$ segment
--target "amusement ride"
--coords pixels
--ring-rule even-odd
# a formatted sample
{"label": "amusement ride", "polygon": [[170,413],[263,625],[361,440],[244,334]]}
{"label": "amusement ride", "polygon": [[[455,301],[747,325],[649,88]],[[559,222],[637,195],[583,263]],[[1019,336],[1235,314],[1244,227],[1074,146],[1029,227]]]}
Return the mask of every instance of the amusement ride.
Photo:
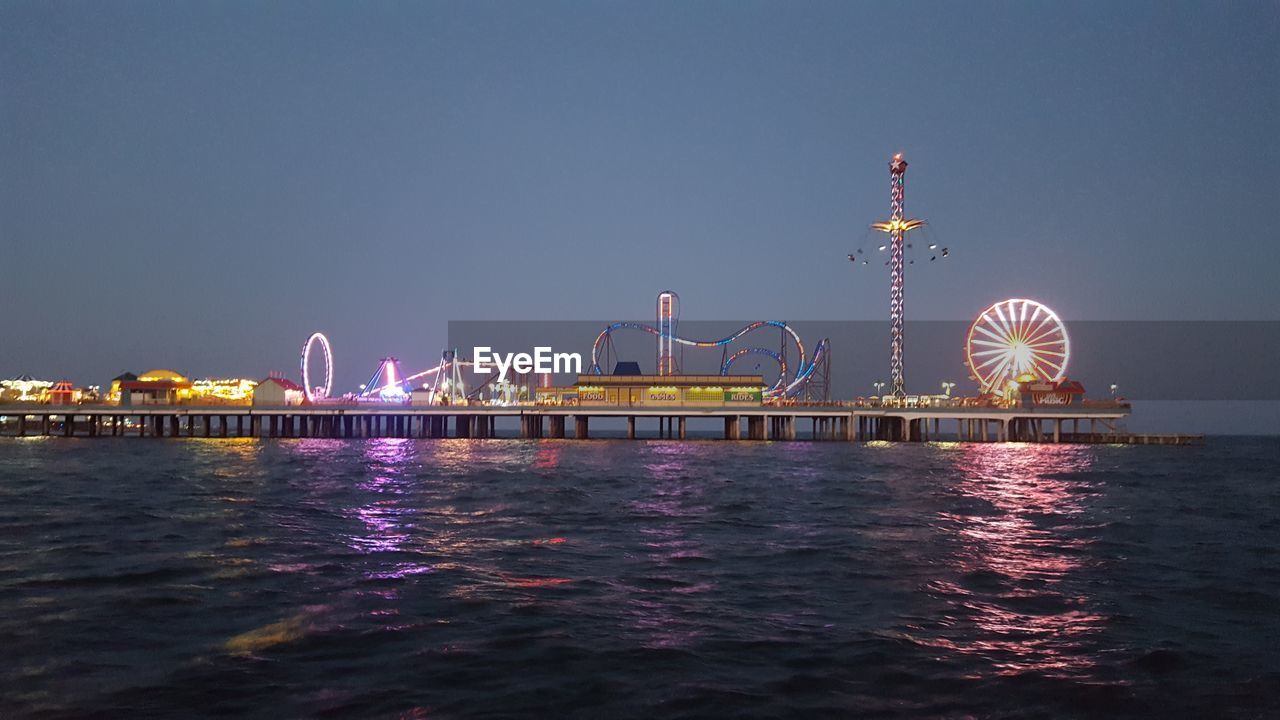
{"label": "amusement ride", "polygon": [[965,361],[982,394],[999,394],[1012,383],[1054,383],[1065,379],[1070,353],[1070,342],[1065,325],[1054,311],[1034,300],[1016,298],[996,302],[979,314],[968,329],[965,348]]}
{"label": "amusement ride", "polygon": [[[681,375],[685,349],[720,350],[719,375],[731,376],[735,363],[750,355],[769,357],[778,365],[777,377],[762,389],[761,396],[767,402],[805,401],[830,403],[831,346],[826,337],[813,344],[811,357],[798,332],[783,320],[754,321],[718,339],[690,339],[679,334],[680,300],[676,293],[666,289],[657,295],[655,323],[615,322],[605,327],[593,341],[587,375],[605,375],[618,354],[613,338],[620,330],[646,333],[656,338],[655,369],[657,377]],[[1009,397],[1022,383],[1051,384],[1065,381],[1071,346],[1065,325],[1054,311],[1033,299],[1014,298],[996,302],[981,312],[969,326],[964,347],[964,362],[982,397]],[[463,378],[474,374],[476,362],[460,356],[456,349],[442,351],[439,363],[417,373],[404,374],[396,357],[383,357],[369,381],[354,393],[333,397],[334,365],[332,345],[324,334],[316,331],[304,343],[301,356],[302,383],[308,403],[351,402],[407,403],[415,391],[426,391],[428,404],[457,405],[478,402],[513,404],[530,400],[531,387],[551,379],[526,373],[509,383],[496,370],[468,385]],[[904,361],[905,272],[911,243],[906,242],[907,233],[925,228],[926,221],[904,216],[906,162],[900,152],[890,160],[890,218],[871,224],[870,230],[889,234],[889,242],[879,245],[878,251],[889,250],[890,286],[890,384],[884,402],[902,402],[906,396]],[[745,342],[771,329],[779,332],[775,348]],[[929,242],[930,262],[950,256],[949,248]],[[870,264],[862,249],[847,257],[858,266]],[[324,365],[322,374],[312,365],[317,359]]]}
{"label": "amusement ride", "polygon": [[[590,374],[603,375],[616,353],[613,343],[613,334],[621,329],[643,332],[656,336],[658,349],[655,365],[659,376],[678,375],[683,362],[682,353],[677,354],[676,348],[720,349],[719,375],[728,376],[735,362],[748,355],[761,355],[771,358],[779,365],[778,379],[763,393],[768,398],[790,398],[810,391],[829,392],[826,372],[829,366],[829,340],[824,338],[814,346],[813,357],[809,360],[803,340],[786,322],[773,320],[752,322],[724,337],[712,340],[696,340],[679,336],[678,331],[680,301],[676,292],[666,290],[658,295],[656,326],[633,322],[617,322],[609,325],[598,335],[592,347]],[[780,337],[778,349],[755,346],[742,347],[730,352],[734,342],[754,332],[769,329],[778,329]],[[793,351],[797,359],[794,367],[788,363],[787,358]]]}

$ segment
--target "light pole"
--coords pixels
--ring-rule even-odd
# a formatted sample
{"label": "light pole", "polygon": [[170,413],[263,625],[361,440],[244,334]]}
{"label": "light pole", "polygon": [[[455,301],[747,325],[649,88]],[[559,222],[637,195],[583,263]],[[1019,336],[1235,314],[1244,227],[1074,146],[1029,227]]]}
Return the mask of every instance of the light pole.
{"label": "light pole", "polygon": [[1118,389],[1118,385],[1113,382],[1110,386],[1110,392],[1114,400]]}
{"label": "light pole", "polygon": [[941,383],[942,390],[943,389],[947,397],[950,397],[952,389],[955,387],[956,383],[952,382],[945,381]]}
{"label": "light pole", "polygon": [[876,389],[876,393],[877,397],[881,397],[881,392],[886,383],[882,381],[877,381],[873,383],[873,387]]}

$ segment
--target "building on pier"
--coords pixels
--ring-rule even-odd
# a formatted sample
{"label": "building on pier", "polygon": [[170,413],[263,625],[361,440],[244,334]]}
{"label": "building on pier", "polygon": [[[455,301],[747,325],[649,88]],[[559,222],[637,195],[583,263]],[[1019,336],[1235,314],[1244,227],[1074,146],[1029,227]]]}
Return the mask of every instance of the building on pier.
{"label": "building on pier", "polygon": [[206,405],[251,405],[254,391],[259,382],[255,380],[240,378],[208,378],[193,381],[191,404]]}
{"label": "building on pier", "polygon": [[410,393],[410,405],[417,407],[436,405],[436,393],[431,387],[425,386],[414,388]]}
{"label": "building on pier", "polygon": [[144,373],[140,376],[127,372],[113,378],[107,397],[107,403],[125,406],[138,405],[182,405],[186,404],[206,406],[223,405],[250,405],[254,388],[257,384],[256,380],[237,378],[208,378],[193,381],[171,370],[157,369]]}
{"label": "building on pier", "polygon": [[562,387],[549,386],[536,388],[534,401],[536,406],[576,406],[578,402],[578,390],[576,386]]}
{"label": "building on pier", "polygon": [[192,395],[192,383],[185,377],[171,370],[163,369],[154,369],[142,374],[132,381],[126,380],[113,381],[113,387],[118,387],[120,405],[128,406],[137,405],[175,405],[189,400]]}
{"label": "building on pier", "polygon": [[286,378],[271,376],[256,384],[252,391],[252,404],[256,406],[292,406],[303,405],[305,398],[304,389],[299,385]]}
{"label": "building on pier", "polygon": [[617,361],[614,368],[612,375],[617,376],[639,376],[643,375],[638,362],[632,361]]}
{"label": "building on pier", "polygon": [[1065,407],[1076,404],[1077,399],[1082,399],[1086,391],[1080,382],[1064,378],[1060,381],[1040,382],[1021,382],[1018,387],[1020,398],[1020,406],[1025,407],[1043,406],[1050,407]]}
{"label": "building on pier", "polygon": [[[573,404],[590,407],[758,407],[762,405],[765,385],[761,375],[579,375],[573,388],[545,388],[538,391],[539,404]],[[555,398],[557,391],[561,399],[572,397],[575,402],[545,402]]]}
{"label": "building on pier", "polygon": [[107,399],[107,403],[119,405],[124,403],[122,387],[122,383],[130,383],[138,381],[138,375],[127,371],[112,379],[108,392]]}

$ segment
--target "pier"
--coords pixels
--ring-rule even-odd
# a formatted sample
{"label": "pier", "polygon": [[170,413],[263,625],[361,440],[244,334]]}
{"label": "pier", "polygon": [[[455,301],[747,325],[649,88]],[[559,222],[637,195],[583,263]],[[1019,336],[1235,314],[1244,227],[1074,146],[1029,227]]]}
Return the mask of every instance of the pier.
{"label": "pier", "polygon": [[[262,407],[258,406],[157,406],[143,407],[89,406],[62,407],[46,406],[0,406],[0,436],[199,438],[456,438],[590,439],[592,420],[614,419],[625,422],[626,438],[687,439],[689,420],[709,421],[724,440],[785,441],[789,440],[925,442],[934,441],[1068,443],[1193,444],[1203,440],[1199,435],[1134,435],[1116,427],[1129,411],[1123,408],[1004,409],[990,408],[877,408],[842,406],[766,406],[747,408],[679,408],[492,406],[425,407],[403,406],[339,405]],[[498,418],[514,419],[517,428],[513,434],[498,435]]]}

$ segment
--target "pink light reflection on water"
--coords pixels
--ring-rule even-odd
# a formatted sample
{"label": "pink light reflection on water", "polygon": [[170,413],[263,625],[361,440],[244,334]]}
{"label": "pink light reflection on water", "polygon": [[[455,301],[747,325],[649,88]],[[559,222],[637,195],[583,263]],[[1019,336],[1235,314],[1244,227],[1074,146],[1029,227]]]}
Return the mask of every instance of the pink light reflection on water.
{"label": "pink light reflection on water", "polygon": [[626,605],[622,618],[638,635],[641,645],[653,648],[677,648],[691,646],[706,630],[687,618],[695,617],[687,605],[702,603],[695,596],[715,591],[717,586],[713,580],[689,584],[686,563],[713,560],[708,547],[701,537],[689,535],[686,529],[709,511],[706,495],[709,485],[717,481],[700,463],[705,460],[705,451],[696,443],[645,443],[642,453],[642,495],[629,504],[632,522],[638,525],[647,552],[634,560],[641,564],[630,573],[642,579],[644,583],[617,583],[617,589]]}
{"label": "pink light reflection on water", "polygon": [[1094,462],[1094,450],[1081,446],[1027,444],[965,444],[956,447],[952,461],[958,477],[953,489],[977,509],[939,513],[940,526],[959,543],[953,567],[925,587],[929,593],[946,601],[953,609],[942,622],[911,628],[925,636],[912,638],[920,644],[986,660],[998,676],[1030,672],[1069,677],[1087,677],[1097,662],[1087,646],[1088,638],[1102,630],[1106,617],[1091,610],[1092,599],[1079,590],[1084,582],[1073,582],[1086,561],[1083,551],[1093,540],[1082,536],[1082,515],[1095,491],[1090,480],[1071,476],[1088,470]]}
{"label": "pink light reflection on water", "polygon": [[699,445],[686,443],[647,443],[644,453],[647,457],[641,464],[645,479],[645,487],[649,494],[630,503],[632,510],[641,514],[663,516],[674,519],[697,517],[709,511],[704,499],[708,482],[714,482],[714,477],[708,478],[701,471],[695,479],[690,470],[691,463],[700,457]]}
{"label": "pink light reflection on water", "polygon": [[559,444],[554,444],[540,443],[537,447],[532,465],[533,468],[539,470],[554,470],[559,468],[561,463],[561,455],[563,451],[563,446]]}

